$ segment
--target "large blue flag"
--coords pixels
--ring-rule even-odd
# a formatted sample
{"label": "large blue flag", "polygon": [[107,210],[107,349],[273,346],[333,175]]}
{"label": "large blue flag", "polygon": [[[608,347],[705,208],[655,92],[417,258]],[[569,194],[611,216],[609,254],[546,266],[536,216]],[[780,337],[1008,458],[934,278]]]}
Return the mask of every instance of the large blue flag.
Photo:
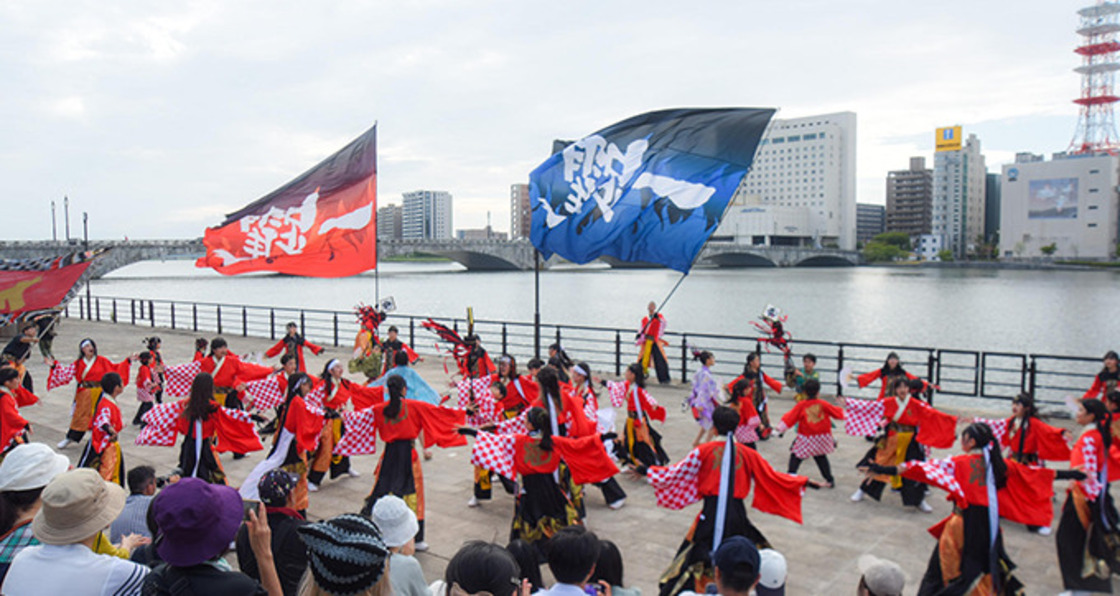
{"label": "large blue flag", "polygon": [[554,253],[580,265],[605,254],[626,261],[653,262],[685,273],[718,223],[738,185],[749,170],[763,134],[775,109],[730,108],[726,109],[673,109],[641,114],[603,129],[574,143],[549,158],[530,174],[530,199],[532,203],[531,241],[546,259]]}

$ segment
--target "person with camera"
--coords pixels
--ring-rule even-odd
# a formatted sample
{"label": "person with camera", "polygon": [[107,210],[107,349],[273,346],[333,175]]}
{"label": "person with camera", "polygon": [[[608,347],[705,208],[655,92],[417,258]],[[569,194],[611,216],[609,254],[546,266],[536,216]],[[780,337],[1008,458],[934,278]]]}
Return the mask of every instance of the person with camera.
{"label": "person with camera", "polygon": [[174,474],[167,476],[157,477],[154,467],[143,465],[132,468],[127,475],[127,481],[130,493],[126,499],[124,508],[117,518],[110,526],[110,538],[113,543],[119,543],[123,537],[132,534],[138,534],[146,537],[152,538],[146,522],[148,511],[158,489],[162,488],[165,484],[179,481],[179,474]]}

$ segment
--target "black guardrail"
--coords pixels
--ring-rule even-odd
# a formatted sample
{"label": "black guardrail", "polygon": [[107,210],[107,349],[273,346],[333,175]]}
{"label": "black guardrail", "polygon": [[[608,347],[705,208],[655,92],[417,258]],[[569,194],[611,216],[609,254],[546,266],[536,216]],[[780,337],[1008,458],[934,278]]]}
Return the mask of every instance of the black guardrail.
{"label": "black guardrail", "polygon": [[[1022,391],[1031,391],[1040,404],[1061,405],[1067,395],[1081,396],[1100,367],[1100,357],[977,351],[911,346],[797,339],[793,343],[795,361],[800,367],[802,354],[814,353],[823,384],[834,386],[837,394],[854,393],[871,394],[871,388],[860,391],[845,387],[838,375],[846,366],[859,373],[881,367],[888,352],[897,352],[908,371],[934,383],[943,395],[1007,400]],[[96,296],[88,306],[82,299],[67,307],[66,315],[93,320],[246,337],[280,339],[289,321],[297,322],[304,335],[313,342],[337,346],[350,345],[359,328],[353,312],[328,310]],[[713,372],[728,380],[739,374],[748,352],[760,353],[765,370],[780,381],[783,364],[782,353],[768,351],[763,338],[701,333],[667,332],[664,337],[669,343],[666,353],[676,378],[685,383],[698,365],[692,358],[692,348],[711,350],[718,359]],[[588,363],[596,374],[620,376],[625,366],[636,359],[635,329],[541,323],[542,344],[558,343],[573,357]],[[534,328],[533,323],[475,319],[475,329],[490,352],[513,354],[522,367],[534,351]],[[421,354],[437,354],[436,338],[420,326],[429,316],[394,313],[390,313],[385,324],[398,326],[402,337]],[[457,330],[464,329],[467,321],[461,318],[430,317]]]}

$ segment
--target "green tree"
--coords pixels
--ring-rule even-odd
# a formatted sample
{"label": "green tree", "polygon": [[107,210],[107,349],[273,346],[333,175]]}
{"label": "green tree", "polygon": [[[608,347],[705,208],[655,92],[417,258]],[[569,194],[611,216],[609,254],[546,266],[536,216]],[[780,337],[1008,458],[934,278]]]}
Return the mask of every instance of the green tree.
{"label": "green tree", "polygon": [[1051,244],[1040,247],[1040,251],[1043,255],[1048,256],[1052,256],[1056,252],[1057,248],[1056,242]]}
{"label": "green tree", "polygon": [[874,241],[870,241],[863,249],[864,258],[869,262],[887,262],[894,261],[908,254],[896,245]]}
{"label": "green tree", "polygon": [[907,252],[911,251],[911,242],[909,234],[902,232],[887,232],[876,235],[871,241],[896,246],[903,252]]}
{"label": "green tree", "polygon": [[949,262],[954,261],[954,257],[952,251],[948,249],[943,249],[937,253],[939,260],[945,262]]}

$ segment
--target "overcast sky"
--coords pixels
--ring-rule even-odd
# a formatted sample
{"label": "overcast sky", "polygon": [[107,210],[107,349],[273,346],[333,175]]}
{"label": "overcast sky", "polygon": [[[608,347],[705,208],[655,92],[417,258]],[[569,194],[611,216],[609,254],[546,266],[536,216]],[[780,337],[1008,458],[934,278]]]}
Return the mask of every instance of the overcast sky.
{"label": "overcast sky", "polygon": [[197,237],[224,214],[265,195],[379,122],[379,203],[400,202],[400,193],[421,188],[452,192],[455,228],[482,227],[490,211],[495,229],[509,229],[509,188],[547,157],[553,138],[577,138],[636,113],[670,107],[746,106],[777,107],[782,118],[850,109],[858,115],[859,201],[883,204],[886,171],[906,168],[910,155],[932,156],[934,127],[959,123],[980,137],[991,172],[1023,150],[1049,154],[1069,146],[1077,120],[1076,10],[1092,0],[1022,0],[1018,2],[823,0],[688,2],[531,1],[257,2],[206,1],[155,2],[0,0],[0,176],[3,180],[4,238],[50,239],[50,200],[58,200],[60,238],[63,195],[70,196],[73,235],[80,235],[80,212],[89,211],[92,238]]}

